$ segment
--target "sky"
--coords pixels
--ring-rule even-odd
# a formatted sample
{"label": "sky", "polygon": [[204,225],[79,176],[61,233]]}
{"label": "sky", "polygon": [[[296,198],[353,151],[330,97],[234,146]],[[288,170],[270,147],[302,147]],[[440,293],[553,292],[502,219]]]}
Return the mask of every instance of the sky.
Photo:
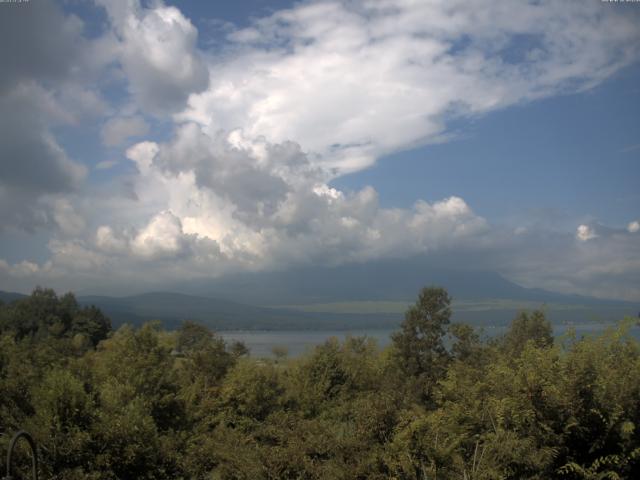
{"label": "sky", "polygon": [[33,0],[23,3],[0,3],[0,290],[28,292],[36,285],[90,293],[155,289],[185,281],[220,277],[230,273],[342,264],[424,255],[454,268],[492,270],[523,286],[608,298],[640,301],[640,3],[590,1],[539,1],[533,2],[376,0],[310,1],[259,0],[226,2],[106,0]]}

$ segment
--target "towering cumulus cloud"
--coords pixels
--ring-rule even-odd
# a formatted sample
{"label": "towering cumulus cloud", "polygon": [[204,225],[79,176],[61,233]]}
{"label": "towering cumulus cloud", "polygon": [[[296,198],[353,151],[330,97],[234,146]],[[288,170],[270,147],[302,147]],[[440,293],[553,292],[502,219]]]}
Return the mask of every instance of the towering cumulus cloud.
{"label": "towering cumulus cloud", "polygon": [[[220,132],[211,138],[196,124],[185,124],[179,128],[176,137],[169,143],[160,145],[148,142],[140,143],[128,150],[128,156],[137,166],[140,173],[136,190],[146,204],[152,203],[167,193],[167,202],[159,203],[171,213],[172,232],[215,241],[226,256],[242,261],[259,262],[293,262],[362,260],[390,254],[401,247],[407,253],[416,253],[435,248],[441,243],[456,243],[485,230],[485,221],[475,215],[461,198],[453,197],[434,204],[419,201],[412,210],[386,209],[379,208],[376,191],[369,187],[357,192],[345,193],[329,187],[326,182],[328,174],[314,164],[296,143],[271,144],[264,139],[248,139],[238,130],[228,133]],[[168,217],[166,212],[143,228],[152,236],[153,226],[162,218],[163,225]],[[138,243],[129,239],[128,243],[133,247]]]}

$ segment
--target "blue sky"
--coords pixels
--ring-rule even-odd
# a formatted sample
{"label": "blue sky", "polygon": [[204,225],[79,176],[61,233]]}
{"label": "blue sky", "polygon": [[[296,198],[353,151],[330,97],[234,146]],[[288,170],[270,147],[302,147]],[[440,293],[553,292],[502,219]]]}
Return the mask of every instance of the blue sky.
{"label": "blue sky", "polygon": [[518,5],[503,3],[314,0],[300,3],[260,0],[237,2],[44,1],[0,6],[0,108],[0,289],[27,291],[37,284],[101,292],[132,283],[143,290],[235,272],[357,262],[413,255],[466,259],[454,268],[491,269],[522,285],[572,293],[638,300],[640,280],[640,122],[639,6],[593,2],[535,2]]}

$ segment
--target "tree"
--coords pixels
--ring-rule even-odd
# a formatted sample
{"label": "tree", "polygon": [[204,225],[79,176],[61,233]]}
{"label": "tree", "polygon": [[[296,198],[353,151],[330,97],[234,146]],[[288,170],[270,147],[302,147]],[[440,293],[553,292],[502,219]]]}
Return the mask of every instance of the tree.
{"label": "tree", "polygon": [[69,334],[73,336],[80,334],[86,336],[94,347],[102,340],[106,339],[111,330],[111,320],[103,314],[100,309],[92,305],[78,310],[76,314],[73,318]]}
{"label": "tree", "polygon": [[72,338],[79,334],[87,337],[93,347],[106,338],[111,331],[111,322],[96,306],[80,307],[75,297],[71,292],[58,297],[54,290],[37,287],[30,296],[16,301],[2,308],[0,314],[0,332],[10,332],[18,340],[25,338],[31,338],[42,339],[46,338],[63,339]]}
{"label": "tree", "polygon": [[504,348],[513,355],[519,355],[523,350],[525,345],[528,341],[532,341],[536,347],[543,348],[549,347],[553,345],[553,329],[542,310],[535,310],[530,314],[525,311],[521,312],[512,322],[510,327],[503,340]]}
{"label": "tree", "polygon": [[26,428],[33,433],[37,442],[45,453],[42,464],[45,469],[48,477],[67,468],[79,467],[89,461],[91,437],[89,431],[92,423],[94,406],[90,395],[86,392],[82,382],[66,369],[55,368],[47,372],[40,383],[32,387],[31,397],[36,414],[28,420]]}
{"label": "tree", "polygon": [[454,323],[450,325],[449,333],[455,340],[451,348],[451,353],[453,358],[464,362],[477,362],[479,359],[480,353],[482,346],[479,335],[476,333],[471,325],[460,323]]}
{"label": "tree", "polygon": [[243,420],[249,419],[261,422],[277,407],[283,392],[276,369],[270,364],[265,364],[257,367],[250,360],[242,360],[229,371],[220,390],[220,402],[223,415],[226,421],[237,425],[244,424]]}
{"label": "tree", "polygon": [[449,356],[443,342],[443,338],[451,315],[451,298],[444,288],[436,287],[427,287],[422,289],[415,305],[409,308],[406,313],[399,332],[392,335],[395,356],[403,373],[418,379],[429,389],[445,374]]}
{"label": "tree", "polygon": [[197,423],[211,416],[211,410],[216,401],[220,384],[230,368],[234,366],[237,360],[243,353],[239,347],[244,345],[238,342],[229,348],[223,338],[210,331],[207,327],[187,320],[182,325],[175,339],[175,351],[181,355],[176,364],[180,385],[180,397],[185,403],[185,407],[191,420]]}
{"label": "tree", "polygon": [[183,322],[179,330],[176,345],[177,350],[181,353],[188,353],[199,350],[206,347],[213,340],[213,334],[208,328],[192,321],[187,320]]}
{"label": "tree", "polygon": [[175,428],[181,424],[183,415],[183,405],[177,394],[179,390],[178,373],[174,367],[174,359],[171,355],[170,347],[161,345],[160,340],[159,324],[149,322],[136,331],[128,326],[123,326],[109,339],[103,342],[93,358],[93,369],[97,382],[104,385],[113,382],[125,385],[132,393],[128,401],[138,398],[142,399],[160,432]]}

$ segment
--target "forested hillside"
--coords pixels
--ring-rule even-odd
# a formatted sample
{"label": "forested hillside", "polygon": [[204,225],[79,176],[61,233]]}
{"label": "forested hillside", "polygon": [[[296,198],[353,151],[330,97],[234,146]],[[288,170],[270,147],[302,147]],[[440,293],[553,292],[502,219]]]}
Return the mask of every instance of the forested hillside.
{"label": "forested hillside", "polygon": [[580,339],[571,336],[554,340],[550,324],[541,311],[519,313],[505,336],[484,343],[470,326],[451,323],[450,297],[444,289],[424,288],[387,349],[381,350],[368,338],[350,338],[342,343],[331,339],[304,357],[289,359],[283,351],[271,359],[250,358],[241,344],[229,345],[204,327],[187,321],[176,331],[164,331],[154,322],[135,329],[126,325],[113,332],[110,321],[96,308],[79,306],[72,294],[59,297],[52,291],[39,289],[27,298],[0,305],[0,439],[2,459],[11,434],[22,427],[32,433],[40,449],[42,479],[499,479],[550,479],[640,478],[640,344],[627,334],[633,320],[628,319],[599,337]]}

